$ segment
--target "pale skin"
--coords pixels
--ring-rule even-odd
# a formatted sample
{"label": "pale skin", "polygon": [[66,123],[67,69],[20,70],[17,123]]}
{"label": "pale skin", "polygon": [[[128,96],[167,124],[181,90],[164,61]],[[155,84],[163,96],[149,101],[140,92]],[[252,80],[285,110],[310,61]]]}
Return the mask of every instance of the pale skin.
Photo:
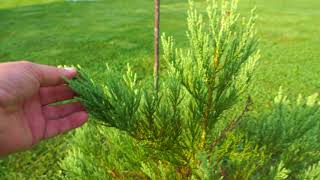
{"label": "pale skin", "polygon": [[26,61],[18,61],[20,62],[0,63],[0,157],[8,154],[29,149],[34,145],[41,141],[68,131],[81,126],[87,121],[88,115],[81,104],[77,102],[61,105],[51,105],[54,103],[65,100],[71,99],[76,95],[65,83],[62,77],[71,78],[77,74],[76,69],[70,69],[58,68],[50,66],[37,64]]}

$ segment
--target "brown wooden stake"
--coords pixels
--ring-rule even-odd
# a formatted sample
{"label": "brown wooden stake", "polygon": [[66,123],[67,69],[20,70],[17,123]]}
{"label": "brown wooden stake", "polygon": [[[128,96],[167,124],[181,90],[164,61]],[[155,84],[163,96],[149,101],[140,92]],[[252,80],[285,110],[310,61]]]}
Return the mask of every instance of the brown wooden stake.
{"label": "brown wooden stake", "polygon": [[155,7],[155,11],[154,24],[155,22],[154,29],[154,87],[157,91],[159,87],[159,38],[160,20],[160,0],[154,0]]}

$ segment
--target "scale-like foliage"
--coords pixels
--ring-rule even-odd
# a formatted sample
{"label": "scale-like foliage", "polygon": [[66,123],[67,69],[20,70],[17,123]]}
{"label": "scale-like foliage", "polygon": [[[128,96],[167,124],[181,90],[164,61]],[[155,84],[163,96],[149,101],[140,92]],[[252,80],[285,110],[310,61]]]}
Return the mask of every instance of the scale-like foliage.
{"label": "scale-like foliage", "polygon": [[[257,114],[247,114],[251,98],[246,102],[247,90],[257,60],[259,56],[254,28],[255,17],[253,15],[246,21],[236,13],[237,0],[221,1],[208,0],[207,18],[196,10],[194,2],[190,1],[187,23],[188,27],[187,34],[189,45],[185,48],[176,48],[173,37],[162,36],[164,67],[159,87],[154,89],[151,82],[142,80],[138,81],[130,66],[123,76],[106,66],[104,85],[95,83],[84,70],[80,67],[78,78],[69,81],[69,86],[78,94],[78,98],[94,118],[90,121],[95,122],[78,131],[72,141],[68,156],[61,164],[64,173],[68,178],[87,177],[96,179],[115,178],[156,179],[284,179],[292,178],[319,179],[320,144],[320,104],[316,94],[305,99],[300,95],[296,102],[290,101],[280,92],[273,104],[271,110]],[[237,110],[244,107],[242,113]],[[236,131],[230,131],[236,127]],[[233,116],[232,120],[227,120]]]}
{"label": "scale-like foliage", "polygon": [[[307,168],[320,160],[320,133],[320,105],[317,94],[305,98],[300,95],[296,101],[290,101],[280,90],[279,95],[275,98],[272,110],[268,112],[264,112],[257,116],[251,116],[244,120],[240,128],[243,134],[246,134],[247,138],[256,146],[265,148],[265,153],[270,156],[261,169],[262,170],[261,174],[267,175],[269,171],[275,173],[279,169],[285,169],[286,175],[285,177],[296,177]],[[270,178],[275,176],[271,175]],[[282,167],[280,168],[280,163]]]}
{"label": "scale-like foliage", "polygon": [[210,156],[212,149],[210,145],[216,138],[213,134],[218,134],[216,126],[221,117],[241,102],[245,97],[245,93],[253,72],[255,64],[259,56],[254,28],[255,17],[252,15],[248,20],[240,19],[237,11],[237,0],[218,2],[213,0],[208,2],[207,18],[196,11],[194,3],[190,0],[190,7],[187,22],[188,26],[187,37],[189,41],[189,47],[182,49],[175,48],[173,37],[162,36],[165,66],[164,76],[161,80],[159,88],[155,89],[149,86],[150,82],[137,81],[136,76],[129,66],[126,74],[120,80],[110,68],[106,68],[105,84],[97,84],[80,68],[79,75],[76,79],[69,81],[69,85],[78,95],[77,99],[81,101],[97,122],[106,126],[115,128],[125,132],[133,138],[136,144],[143,148],[146,160],[141,166],[146,176],[152,176],[163,173],[159,168],[165,169],[166,174],[182,178],[197,176],[196,170],[205,156],[198,156],[199,153],[206,154],[211,163],[206,166],[211,167],[219,162],[214,162]]}
{"label": "scale-like foliage", "polygon": [[320,179],[320,161],[317,163],[312,165],[305,170],[299,177],[301,179],[312,180],[316,180]]}

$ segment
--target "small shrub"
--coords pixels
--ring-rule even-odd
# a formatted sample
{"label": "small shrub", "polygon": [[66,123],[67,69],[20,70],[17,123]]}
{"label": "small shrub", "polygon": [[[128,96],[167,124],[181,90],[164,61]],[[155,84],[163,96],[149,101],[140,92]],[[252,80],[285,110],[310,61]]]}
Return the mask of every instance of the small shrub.
{"label": "small shrub", "polygon": [[[143,150],[143,156],[138,158],[141,162],[136,165],[132,159],[133,154],[127,156],[131,165],[139,167],[138,173],[130,173],[125,171],[130,169],[117,166],[112,169],[106,168],[105,172],[111,176],[118,176],[132,174],[151,178],[160,177],[177,178],[182,179],[202,176],[198,173],[202,162],[206,156],[211,163],[206,166],[209,167],[221,162],[211,161],[212,143],[218,140],[216,136],[219,132],[217,125],[228,112],[234,111],[239,104],[245,107],[246,91],[249,84],[255,64],[259,56],[257,49],[257,41],[254,28],[255,16],[251,16],[248,21],[242,20],[236,12],[237,6],[237,1],[208,1],[207,19],[198,13],[191,0],[187,22],[188,26],[187,37],[189,41],[189,47],[185,49],[175,48],[173,37],[162,36],[166,68],[163,73],[159,88],[154,89],[151,82],[138,81],[130,67],[125,75],[119,79],[114,71],[110,68],[106,68],[107,73],[104,86],[96,83],[80,68],[79,77],[75,80],[69,81],[69,86],[80,96],[76,99],[81,101],[92,115],[96,122],[108,127],[113,127],[133,138],[134,145]],[[81,158],[86,150],[83,144],[77,153],[76,163],[82,163]],[[78,165],[75,174],[82,173]],[[108,148],[102,144],[100,148],[105,149],[106,153]],[[217,176],[216,172],[212,173],[212,177]],[[66,160],[72,164],[74,164],[73,160]],[[83,139],[84,143],[91,139]]]}

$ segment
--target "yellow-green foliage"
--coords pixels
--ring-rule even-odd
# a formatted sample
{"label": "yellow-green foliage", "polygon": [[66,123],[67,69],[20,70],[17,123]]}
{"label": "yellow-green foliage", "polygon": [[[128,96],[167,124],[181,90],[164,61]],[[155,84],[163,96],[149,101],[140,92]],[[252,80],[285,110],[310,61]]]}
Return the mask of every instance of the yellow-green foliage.
{"label": "yellow-green foliage", "polygon": [[[166,68],[163,72],[159,89],[152,88],[148,80],[138,81],[137,76],[128,65],[126,74],[119,78],[116,72],[109,68],[105,68],[106,75],[104,84],[95,83],[83,69],[79,70],[79,75],[76,79],[69,81],[69,85],[78,95],[77,99],[83,103],[86,108],[93,116],[96,122],[108,127],[113,127],[132,137],[136,145],[143,150],[143,164],[139,165],[144,176],[161,176],[164,172],[168,177],[185,178],[197,177],[196,172],[201,162],[196,156],[200,152],[210,154],[211,150],[210,144],[217,138],[212,134],[218,134],[219,130],[215,125],[223,120],[222,117],[240,104],[244,104],[243,100],[246,96],[246,91],[252,76],[256,61],[259,57],[256,34],[254,29],[255,19],[253,13],[247,20],[239,18],[236,0],[218,2],[213,0],[208,2],[207,19],[194,8],[194,4],[191,0],[187,22],[188,26],[187,35],[189,46],[183,49],[175,47],[173,38],[164,36],[162,38]],[[114,167],[119,174],[125,173],[124,169]],[[217,162],[209,162],[211,166]],[[80,153],[80,157],[85,156]],[[81,172],[79,169],[76,174]]]}
{"label": "yellow-green foliage", "polygon": [[45,179],[49,177],[53,179],[57,179],[62,177],[62,172],[60,166],[58,162],[62,159],[62,157],[66,155],[66,150],[68,147],[67,143],[62,144],[60,143],[66,141],[72,137],[72,134],[70,134],[61,136],[58,140],[57,138],[52,139],[45,143],[41,143],[37,145],[36,150],[30,151],[22,152],[5,157],[1,160],[0,156],[0,179],[34,179],[36,175],[36,177]]}
{"label": "yellow-green foliage", "polygon": [[[320,105],[316,95],[305,98],[300,95],[295,102],[288,100],[281,91],[274,101],[271,110],[257,114],[244,114],[249,108],[235,116],[243,121],[236,131],[231,132],[232,128],[219,133],[217,125],[220,121],[227,128],[230,121],[223,121],[232,114],[238,114],[230,111],[236,109],[239,104],[244,106],[243,98],[247,95],[246,91],[255,68],[255,63],[259,56],[253,27],[255,18],[253,16],[247,21],[240,20],[236,10],[236,1],[223,1],[220,5],[211,0],[208,6],[208,25],[196,9],[191,1],[188,16],[188,28],[187,35],[189,42],[189,47],[183,49],[175,48],[174,38],[163,36],[164,59],[166,64],[159,89],[153,90],[148,81],[138,81],[130,66],[122,78],[111,69],[107,67],[105,85],[95,83],[81,68],[78,78],[69,82],[70,87],[76,91],[79,95],[78,99],[84,104],[89,112],[96,118],[93,122],[100,123],[102,127],[91,126],[100,130],[90,130],[92,136],[86,137],[86,133],[82,132],[73,140],[72,149],[63,163],[63,167],[69,171],[67,177],[79,176],[104,177],[132,177],[158,179],[186,179],[191,178],[214,179],[224,178],[229,179],[286,179],[300,176],[311,177],[316,177],[317,166],[311,166],[320,160],[319,146],[320,114]],[[220,139],[214,135],[226,132],[226,136]],[[95,142],[101,142],[102,147],[96,146]],[[95,157],[100,157],[96,164]],[[100,149],[95,152],[91,149]],[[215,146],[211,144],[218,141]]]}
{"label": "yellow-green foliage", "polygon": [[67,156],[60,164],[63,172],[67,178],[71,179],[85,177],[96,179],[103,177],[108,178],[130,177],[141,176],[139,170],[140,164],[143,160],[142,158],[143,152],[133,143],[133,139],[127,135],[120,132],[113,128],[106,128],[89,123],[84,128],[77,130],[74,136],[69,143],[69,148]]}
{"label": "yellow-green foliage", "polygon": [[225,177],[229,179],[249,179],[253,177],[257,176],[257,171],[263,167],[266,161],[270,159],[269,155],[266,152],[266,147],[261,147],[257,146],[254,142],[250,142],[243,134],[228,133],[227,137],[220,146],[215,149],[215,155],[222,159],[221,170],[225,172]]}
{"label": "yellow-green foliage", "polygon": [[308,168],[304,170],[304,171],[299,177],[299,178],[307,180],[316,180],[320,179],[320,160],[319,162],[309,166]]}
{"label": "yellow-green foliage", "polygon": [[[320,102],[317,94],[305,98],[300,95],[295,101],[289,100],[280,89],[279,95],[275,99],[271,111],[262,113],[260,115],[248,117],[243,123],[240,129],[242,133],[246,134],[247,138],[256,146],[265,148],[265,152],[271,159],[263,166],[268,167],[273,166],[273,171],[281,163],[282,168],[286,169],[286,174],[290,177],[296,177],[312,165],[320,160],[320,133]],[[265,172],[261,171],[259,172],[265,176],[267,176],[269,170],[265,168]]]}

